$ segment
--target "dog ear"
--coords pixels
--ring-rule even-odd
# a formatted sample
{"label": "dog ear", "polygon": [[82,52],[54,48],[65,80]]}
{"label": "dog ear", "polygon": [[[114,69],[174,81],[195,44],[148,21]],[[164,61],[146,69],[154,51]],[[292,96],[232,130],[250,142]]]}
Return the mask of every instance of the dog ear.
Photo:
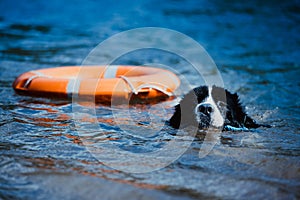
{"label": "dog ear", "polygon": [[240,102],[239,97],[236,92],[235,94],[232,94],[232,99],[235,105],[235,116],[237,121],[240,125],[240,126],[248,128],[268,127],[270,126],[268,125],[258,124],[255,120],[248,116],[243,106]]}
{"label": "dog ear", "polygon": [[228,110],[226,118],[230,121],[232,125],[235,124],[234,126],[241,127],[242,127],[245,122],[245,117],[247,116],[244,110],[244,108],[240,101],[239,97],[237,93],[230,93],[227,89],[226,92],[226,98],[227,108]]}
{"label": "dog ear", "polygon": [[179,129],[180,127],[193,126],[198,127],[198,122],[196,121],[196,117],[194,111],[195,108],[198,103],[198,98],[201,97],[205,98],[205,89],[207,89],[207,87],[198,87],[188,92],[183,98],[178,105],[175,106],[175,111],[173,115],[169,121],[169,124],[174,128]]}

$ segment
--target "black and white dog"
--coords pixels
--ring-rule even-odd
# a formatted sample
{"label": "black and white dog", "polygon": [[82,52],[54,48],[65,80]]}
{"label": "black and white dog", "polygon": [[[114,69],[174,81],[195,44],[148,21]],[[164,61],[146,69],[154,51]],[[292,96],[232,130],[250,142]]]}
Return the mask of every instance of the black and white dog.
{"label": "black and white dog", "polygon": [[214,86],[210,87],[206,86],[202,86],[195,88],[185,95],[178,105],[175,106],[175,111],[169,122],[172,127],[177,129],[186,127],[187,126],[195,126],[199,129],[205,129],[211,127],[219,128],[223,130],[247,130],[251,128],[257,128],[261,126],[266,127],[271,127],[268,125],[264,125],[256,123],[255,121],[247,115],[242,106],[236,93],[230,93],[229,91],[219,87]]}

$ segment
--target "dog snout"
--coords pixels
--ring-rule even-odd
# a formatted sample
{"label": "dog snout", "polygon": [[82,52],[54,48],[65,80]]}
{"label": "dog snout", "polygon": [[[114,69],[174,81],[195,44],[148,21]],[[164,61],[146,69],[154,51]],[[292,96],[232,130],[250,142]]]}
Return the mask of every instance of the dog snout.
{"label": "dog snout", "polygon": [[207,103],[201,103],[203,104],[199,104],[197,107],[197,111],[206,115],[210,115],[213,111],[213,108],[211,104]]}

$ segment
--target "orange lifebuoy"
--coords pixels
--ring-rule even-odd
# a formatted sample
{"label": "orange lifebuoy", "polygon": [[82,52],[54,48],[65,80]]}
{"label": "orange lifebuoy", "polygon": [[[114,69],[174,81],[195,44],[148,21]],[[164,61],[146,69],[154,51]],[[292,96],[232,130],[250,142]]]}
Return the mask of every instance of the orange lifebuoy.
{"label": "orange lifebuoy", "polygon": [[136,66],[113,66],[82,66],[62,67],[43,69],[28,72],[21,75],[13,82],[13,87],[16,92],[27,95],[31,95],[45,97],[54,97],[69,98],[76,93],[80,96],[93,96],[97,102],[110,102],[112,98],[127,99],[146,100],[165,99],[168,97],[173,95],[173,93],[180,84],[179,78],[173,73],[168,70],[150,67]]}

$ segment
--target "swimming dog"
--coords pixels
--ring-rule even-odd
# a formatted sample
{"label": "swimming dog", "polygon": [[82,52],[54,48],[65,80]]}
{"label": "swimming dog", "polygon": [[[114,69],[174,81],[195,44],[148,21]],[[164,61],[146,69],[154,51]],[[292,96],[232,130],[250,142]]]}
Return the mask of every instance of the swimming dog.
{"label": "swimming dog", "polygon": [[269,125],[265,125],[257,123],[256,121],[247,115],[243,107],[240,102],[238,95],[220,87],[214,86],[210,87],[206,86],[201,86],[195,88],[185,95],[181,101],[175,107],[175,111],[173,115],[169,121],[169,125],[177,129],[191,125],[196,126],[200,129],[206,129],[210,127],[218,128],[224,130],[247,130],[253,128],[257,128],[261,126],[266,127],[270,127]]}

